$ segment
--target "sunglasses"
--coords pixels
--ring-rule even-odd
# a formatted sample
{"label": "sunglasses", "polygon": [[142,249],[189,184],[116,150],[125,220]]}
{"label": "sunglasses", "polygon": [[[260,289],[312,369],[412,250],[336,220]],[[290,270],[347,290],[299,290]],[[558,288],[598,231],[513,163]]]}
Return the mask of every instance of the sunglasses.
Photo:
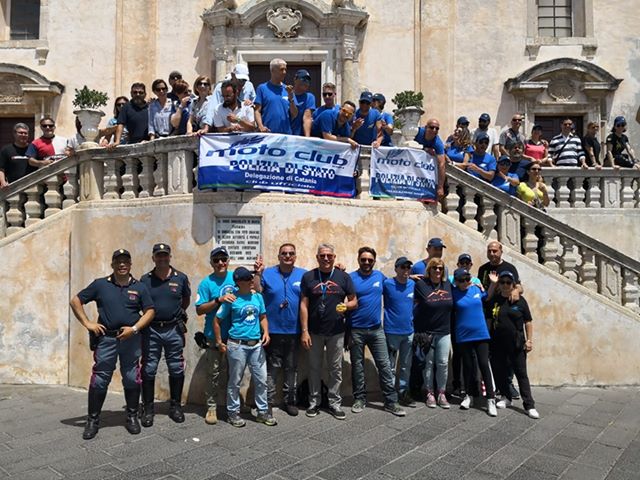
{"label": "sunglasses", "polygon": [[522,122],[522,119],[513,119],[510,121],[515,122]]}
{"label": "sunglasses", "polygon": [[169,89],[166,86],[164,87],[160,87],[156,88],[155,92],[156,91],[159,92],[163,91],[167,91]]}
{"label": "sunglasses", "polygon": [[615,126],[616,128],[621,127],[626,127],[626,123],[619,123],[621,124],[616,124]]}
{"label": "sunglasses", "polygon": [[563,125],[563,126],[570,127],[574,126],[573,125],[572,123],[566,123],[564,124]]}
{"label": "sunglasses", "polygon": [[120,108],[126,105],[126,101],[125,103],[118,103],[117,102],[116,107]]}
{"label": "sunglasses", "polygon": [[437,267],[432,267],[431,270],[436,271],[444,271],[444,267],[440,266],[435,266]]}
{"label": "sunglasses", "polygon": [[371,264],[375,263],[375,259],[367,258],[363,258],[359,259],[359,261],[360,263]]}
{"label": "sunglasses", "polygon": [[439,126],[435,126],[429,125],[426,127],[431,130],[439,131],[440,127]]}
{"label": "sunglasses", "polygon": [[511,285],[514,283],[510,280],[503,280],[498,283],[501,285]]}
{"label": "sunglasses", "polygon": [[456,279],[456,282],[463,283],[469,282],[471,279],[471,277],[470,276],[466,276],[458,279]]}
{"label": "sunglasses", "polygon": [[324,97],[330,97],[334,95],[334,93],[332,92],[323,92],[322,95]]}
{"label": "sunglasses", "polygon": [[144,91],[132,91],[131,94],[134,95],[140,96],[145,95],[146,92]]}
{"label": "sunglasses", "polygon": [[541,168],[531,168],[530,171],[541,171]]}
{"label": "sunglasses", "polygon": [[229,259],[229,257],[217,257],[211,259],[211,262],[215,264],[216,263],[227,263]]}
{"label": "sunglasses", "polygon": [[341,112],[346,116],[344,117],[351,118],[353,115],[353,113],[344,109],[341,109]]}
{"label": "sunglasses", "polygon": [[199,82],[199,84],[197,85],[202,86],[207,86],[205,87],[211,86],[211,84],[207,82]]}
{"label": "sunglasses", "polygon": [[296,252],[281,252],[280,255],[283,256],[287,257],[288,256],[296,256]]}
{"label": "sunglasses", "polygon": [[333,254],[318,254],[317,257],[323,259],[332,259],[336,256]]}
{"label": "sunglasses", "polygon": [[53,124],[43,124],[42,123],[41,128],[55,128],[55,125]]}

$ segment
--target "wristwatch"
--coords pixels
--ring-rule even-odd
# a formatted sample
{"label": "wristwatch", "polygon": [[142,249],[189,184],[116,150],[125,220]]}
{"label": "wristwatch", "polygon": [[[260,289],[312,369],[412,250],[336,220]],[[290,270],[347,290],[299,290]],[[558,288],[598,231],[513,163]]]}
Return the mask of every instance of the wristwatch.
{"label": "wristwatch", "polygon": [[135,335],[136,333],[136,336],[139,332],[139,330],[137,326],[135,324],[132,328],[132,329]]}

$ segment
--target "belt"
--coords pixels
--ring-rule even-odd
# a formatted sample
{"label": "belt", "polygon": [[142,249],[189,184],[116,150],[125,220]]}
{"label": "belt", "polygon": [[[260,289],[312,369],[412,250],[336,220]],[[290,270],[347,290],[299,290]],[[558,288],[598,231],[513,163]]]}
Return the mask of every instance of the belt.
{"label": "belt", "polygon": [[157,327],[162,328],[172,326],[176,324],[178,320],[173,319],[172,320],[166,321],[152,321],[151,326],[153,327]]}
{"label": "belt", "polygon": [[117,337],[120,333],[120,329],[117,329],[113,330],[105,330],[104,332],[104,336],[111,337]]}
{"label": "belt", "polygon": [[353,327],[352,325],[352,330],[356,330],[373,331],[377,330],[381,328],[381,324],[378,324],[378,325],[371,327]]}
{"label": "belt", "polygon": [[258,340],[245,340],[235,339],[229,338],[228,341],[236,344],[250,346],[254,346],[261,342]]}

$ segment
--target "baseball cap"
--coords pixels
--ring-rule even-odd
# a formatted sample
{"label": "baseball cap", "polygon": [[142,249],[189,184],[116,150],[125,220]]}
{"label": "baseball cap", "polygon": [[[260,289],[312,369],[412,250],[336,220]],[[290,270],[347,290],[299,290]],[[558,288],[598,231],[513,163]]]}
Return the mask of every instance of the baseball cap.
{"label": "baseball cap", "polygon": [[464,268],[459,268],[454,271],[454,280],[461,280],[465,278],[466,277],[470,277],[470,274],[468,270]]}
{"label": "baseball cap", "polygon": [[112,260],[114,260],[118,257],[121,256],[125,256],[131,258],[131,255],[129,251],[125,249],[118,249],[114,251],[112,255]]}
{"label": "baseball cap", "polygon": [[472,262],[472,258],[470,254],[466,253],[462,253],[458,258],[458,263],[465,261]]}
{"label": "baseball cap", "polygon": [[368,91],[365,91],[361,93],[359,100],[359,102],[366,102],[371,103],[373,99],[373,95],[372,93]]}
{"label": "baseball cap", "polygon": [[311,76],[309,72],[305,69],[301,69],[296,72],[294,79],[306,80],[310,81],[311,80]]}
{"label": "baseball cap", "polygon": [[504,155],[500,156],[497,162],[499,164],[510,164],[512,163],[510,157],[507,155]]}
{"label": "baseball cap", "polygon": [[386,99],[384,95],[380,93],[376,93],[372,96],[372,100],[377,101],[379,101],[383,103],[386,103]]}
{"label": "baseball cap", "polygon": [[413,265],[413,261],[412,263],[407,257],[404,256],[400,256],[402,257],[397,258],[395,262],[395,268],[409,264],[409,266]]}
{"label": "baseball cap", "polygon": [[489,136],[485,133],[484,132],[480,132],[476,137],[475,142],[478,143],[485,140],[488,141],[490,140]]}
{"label": "baseball cap", "polygon": [[479,121],[483,121],[490,122],[491,119],[489,114],[487,113],[482,113],[479,118]]}
{"label": "baseball cap", "polygon": [[435,237],[429,240],[427,244],[427,248],[431,247],[435,247],[446,248],[445,244],[444,243],[441,238]]}
{"label": "baseball cap", "polygon": [[235,65],[233,72],[238,80],[249,80],[249,70],[247,65],[238,63],[240,64]]}
{"label": "baseball cap", "polygon": [[463,125],[469,125],[470,123],[470,122],[466,116],[463,116],[459,117],[456,124]]}
{"label": "baseball cap", "polygon": [[249,281],[253,279],[253,274],[247,268],[243,267],[239,267],[233,271],[233,278],[234,282],[243,281]]}
{"label": "baseball cap", "polygon": [[502,271],[499,275],[499,278],[506,277],[510,278],[511,280],[515,282],[515,278],[512,272],[508,271],[504,270],[506,271]]}
{"label": "baseball cap", "polygon": [[217,247],[216,247],[211,251],[210,256],[211,257],[218,255],[223,255],[228,257],[229,255],[228,250],[223,246],[219,246]]}
{"label": "baseball cap", "polygon": [[170,254],[171,252],[171,248],[168,244],[162,243],[158,243],[153,246],[152,250],[152,254],[161,253],[166,253]]}
{"label": "baseball cap", "polygon": [[614,125],[622,124],[626,124],[626,120],[624,116],[616,116],[614,120]]}
{"label": "baseball cap", "polygon": [[169,74],[169,78],[182,78],[182,74],[179,71],[175,70]]}

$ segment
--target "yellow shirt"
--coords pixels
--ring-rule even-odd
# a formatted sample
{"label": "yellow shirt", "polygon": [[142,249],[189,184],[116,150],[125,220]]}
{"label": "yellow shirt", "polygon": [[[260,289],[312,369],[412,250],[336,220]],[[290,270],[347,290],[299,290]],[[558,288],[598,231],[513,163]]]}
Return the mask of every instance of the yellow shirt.
{"label": "yellow shirt", "polygon": [[521,182],[518,186],[516,192],[517,196],[523,201],[529,204],[533,205],[536,195],[540,203],[542,203],[544,197],[543,192],[536,188],[532,189],[527,183]]}

